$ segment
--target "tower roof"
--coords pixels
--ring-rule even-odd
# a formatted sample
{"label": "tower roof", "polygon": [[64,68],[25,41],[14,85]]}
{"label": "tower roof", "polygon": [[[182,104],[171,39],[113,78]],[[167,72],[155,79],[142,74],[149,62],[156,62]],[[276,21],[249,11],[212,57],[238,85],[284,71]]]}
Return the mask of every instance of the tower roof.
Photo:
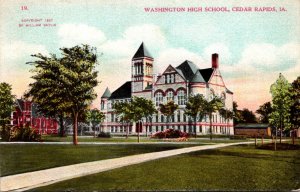
{"label": "tower roof", "polygon": [[108,90],[108,86],[105,91],[101,97],[102,98],[109,98],[111,95],[111,93],[109,89]]}
{"label": "tower roof", "polygon": [[134,58],[146,57],[153,58],[147,49],[143,42],[142,42],[140,46],[133,57]]}

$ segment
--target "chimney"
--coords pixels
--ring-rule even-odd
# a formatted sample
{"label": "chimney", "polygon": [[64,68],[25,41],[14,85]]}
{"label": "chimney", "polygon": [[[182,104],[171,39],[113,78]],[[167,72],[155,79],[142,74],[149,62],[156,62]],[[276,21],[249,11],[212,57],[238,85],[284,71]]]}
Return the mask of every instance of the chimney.
{"label": "chimney", "polygon": [[215,53],[213,54],[212,55],[212,68],[218,68],[219,66],[218,55],[219,54]]}

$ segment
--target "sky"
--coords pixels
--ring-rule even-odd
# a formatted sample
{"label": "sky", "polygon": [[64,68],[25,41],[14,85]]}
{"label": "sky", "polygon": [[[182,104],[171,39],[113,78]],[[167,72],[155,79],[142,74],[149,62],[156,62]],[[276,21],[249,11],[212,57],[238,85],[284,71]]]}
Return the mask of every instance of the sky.
{"label": "sky", "polygon": [[[60,55],[59,48],[84,44],[88,44],[97,48],[99,63],[96,68],[99,73],[98,80],[101,82],[95,89],[99,97],[92,103],[95,107],[100,105],[100,98],[107,86],[112,92],[126,81],[130,81],[131,60],[142,41],[154,58],[154,73],[162,73],[170,63],[174,68],[186,60],[193,61],[200,68],[211,67],[211,53],[219,53],[220,70],[227,88],[234,92],[234,98],[240,109],[247,108],[254,111],[263,103],[271,100],[269,89],[281,72],[291,83],[300,73],[300,1],[268,0],[264,1],[258,0],[170,0],[166,1],[152,0],[117,0],[113,1],[75,0],[39,0],[6,1],[0,0],[0,82],[6,82],[12,85],[13,94],[20,98],[28,88],[29,83],[33,82],[31,69],[34,67],[25,63],[33,60],[32,54],[41,53],[47,55],[51,53]],[[185,11],[165,12],[146,12],[144,8],[172,8],[185,9]],[[206,12],[204,8],[227,8],[230,12]],[[252,11],[237,12],[232,10],[237,8],[251,7]],[[202,12],[187,12],[190,7],[202,8]],[[278,11],[260,11],[264,7],[274,8]],[[26,25],[34,25],[41,24],[40,28]]]}

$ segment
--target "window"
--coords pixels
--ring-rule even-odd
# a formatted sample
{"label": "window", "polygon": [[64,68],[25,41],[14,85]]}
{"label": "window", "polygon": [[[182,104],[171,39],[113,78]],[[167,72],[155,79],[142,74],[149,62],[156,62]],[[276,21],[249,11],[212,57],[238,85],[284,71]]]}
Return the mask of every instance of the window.
{"label": "window", "polygon": [[156,106],[160,106],[158,105],[161,104],[163,101],[163,96],[161,92],[158,92],[155,97],[155,100]]}
{"label": "window", "polygon": [[171,74],[170,77],[170,83],[174,83],[175,81],[175,74]]}
{"label": "window", "polygon": [[174,99],[173,91],[168,91],[167,94],[167,101],[175,100]]}
{"label": "window", "polygon": [[184,105],[185,103],[185,94],[184,90],[180,90],[178,93],[178,97],[177,95],[178,99],[178,104],[180,105]]}

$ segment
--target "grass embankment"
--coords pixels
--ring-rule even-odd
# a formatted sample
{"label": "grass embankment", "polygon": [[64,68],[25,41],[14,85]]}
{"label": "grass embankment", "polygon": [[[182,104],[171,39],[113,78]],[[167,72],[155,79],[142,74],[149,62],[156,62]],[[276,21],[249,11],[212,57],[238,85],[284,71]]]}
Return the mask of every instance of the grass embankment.
{"label": "grass embankment", "polygon": [[117,169],[101,173],[70,180],[47,186],[33,190],[34,191],[91,191],[124,190],[223,190],[248,190],[252,191],[265,190],[278,190],[280,191],[300,188],[300,150],[295,150],[275,151],[260,149],[255,149],[253,145],[248,146],[245,145],[241,146],[235,146],[213,150],[209,150],[180,155],[172,157]]}
{"label": "grass embankment", "polygon": [[82,145],[75,146],[71,145],[51,145],[29,144],[24,145],[20,144],[15,144],[1,145],[0,157],[1,176],[9,175],[26,172],[61,166],[85,162],[107,159],[137,154],[152,152],[175,149],[184,147],[188,147],[192,145],[185,145],[178,143],[180,144],[168,144],[160,145],[156,144],[148,145]]}

